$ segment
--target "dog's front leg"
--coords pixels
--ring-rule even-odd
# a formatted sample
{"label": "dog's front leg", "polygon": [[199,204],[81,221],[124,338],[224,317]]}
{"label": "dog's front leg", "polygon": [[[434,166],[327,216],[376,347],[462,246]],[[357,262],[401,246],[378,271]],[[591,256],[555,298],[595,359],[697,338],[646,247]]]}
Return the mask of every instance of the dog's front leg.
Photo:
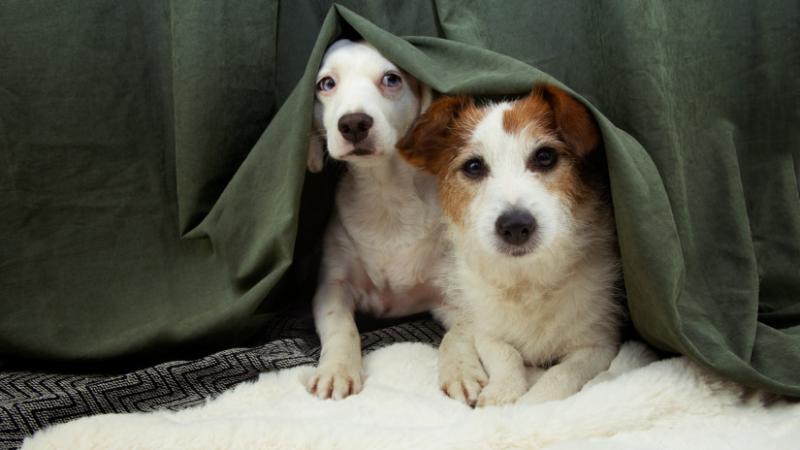
{"label": "dog's front leg", "polygon": [[450,397],[472,406],[476,403],[482,387],[487,383],[488,379],[479,359],[475,346],[472,330],[465,322],[459,321],[450,326],[439,347],[439,380],[442,391]]}
{"label": "dog's front leg", "polygon": [[323,283],[318,290],[313,301],[313,314],[317,330],[321,343],[321,351],[319,363],[316,372],[308,382],[308,390],[319,397],[325,399],[329,398],[340,399],[359,392],[362,387],[361,367],[362,369],[360,338],[354,319],[353,301],[348,297],[349,293],[341,281],[329,280]]}
{"label": "dog's front leg", "polygon": [[493,337],[478,333],[475,337],[475,343],[479,357],[489,375],[489,383],[484,388],[478,398],[477,405],[481,406],[500,405],[512,403],[525,393],[527,389],[526,371],[523,359],[519,352],[509,344]]}
{"label": "dog's front leg", "polygon": [[554,400],[564,399],[578,392],[589,381],[603,371],[607,369],[618,352],[618,346],[592,346],[581,348],[565,356],[562,361],[547,370],[531,388],[528,392],[519,399],[518,403],[536,404]]}

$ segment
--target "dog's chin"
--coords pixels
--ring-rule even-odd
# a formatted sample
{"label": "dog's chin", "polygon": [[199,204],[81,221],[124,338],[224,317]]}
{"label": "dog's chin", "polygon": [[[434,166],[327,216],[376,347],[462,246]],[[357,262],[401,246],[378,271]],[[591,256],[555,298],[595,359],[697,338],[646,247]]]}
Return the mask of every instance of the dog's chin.
{"label": "dog's chin", "polygon": [[495,242],[494,246],[495,254],[499,256],[514,259],[522,259],[535,254],[539,244],[535,240],[520,246],[511,245],[501,241]]}
{"label": "dog's chin", "polygon": [[350,164],[368,167],[376,164],[386,159],[389,153],[380,149],[372,148],[356,148],[345,155],[342,160]]}
{"label": "dog's chin", "polygon": [[347,155],[350,156],[357,156],[355,157],[364,156],[374,156],[376,152],[372,149],[366,148],[355,148]]}
{"label": "dog's chin", "polygon": [[383,158],[388,153],[377,147],[373,146],[355,146],[351,148],[337,149],[337,151],[331,151],[330,156],[334,159],[353,164],[370,164]]}

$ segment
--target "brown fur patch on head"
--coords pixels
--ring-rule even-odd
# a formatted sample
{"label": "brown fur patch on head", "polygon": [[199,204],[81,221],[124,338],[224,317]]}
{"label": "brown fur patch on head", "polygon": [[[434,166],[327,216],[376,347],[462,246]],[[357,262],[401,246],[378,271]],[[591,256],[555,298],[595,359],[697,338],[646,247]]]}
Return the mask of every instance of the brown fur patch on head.
{"label": "brown fur patch on head", "polygon": [[458,147],[460,137],[453,128],[453,124],[458,121],[464,111],[475,108],[472,98],[462,95],[441,97],[432,103],[424,114],[419,117],[410,128],[408,132],[396,145],[400,155],[411,164],[432,174],[438,174],[450,161]]}
{"label": "brown fur patch on head", "polygon": [[561,166],[555,170],[551,177],[545,178],[544,182],[548,190],[557,195],[574,209],[579,205],[594,197],[595,193],[592,183],[587,183],[583,176],[582,163],[569,160],[571,161],[562,161]]}
{"label": "brown fur patch on head", "polygon": [[451,154],[447,167],[439,173],[438,181],[441,205],[444,212],[456,226],[464,226],[464,217],[467,208],[478,191],[479,182],[467,179],[462,172],[462,168],[468,159],[468,143],[476,127],[483,119],[490,108],[473,106],[465,109],[461,113],[458,120],[451,124],[451,128],[457,137],[451,143],[452,147]]}
{"label": "brown fur patch on head", "polygon": [[512,107],[504,113],[503,126],[505,131],[513,134],[526,133],[538,137],[543,133],[551,132],[566,145],[565,150],[580,158],[584,157],[598,147],[601,141],[599,130],[593,117],[585,106],[561,89],[549,84],[537,84],[529,95],[514,102]]}
{"label": "brown fur patch on head", "polygon": [[598,125],[587,107],[561,89],[551,85],[544,84],[535,86],[532,95],[539,96],[550,105],[553,112],[553,122],[554,130],[566,144],[573,157],[571,161],[574,169],[562,172],[562,176],[554,180],[552,188],[571,201],[573,206],[573,214],[580,216],[597,206],[597,202],[606,200],[608,184],[605,158],[601,148],[602,140]]}
{"label": "brown fur patch on head", "polygon": [[529,98],[539,98],[546,102],[552,111],[553,125],[555,130],[568,146],[579,156],[584,157],[597,148],[601,142],[599,129],[593,117],[586,107],[564,91],[552,85],[546,84],[540,84],[535,86]]}
{"label": "brown fur patch on head", "polygon": [[548,189],[575,207],[602,194],[604,190],[605,166],[602,154],[598,150],[601,143],[600,132],[593,117],[586,107],[564,91],[552,85],[540,84],[535,86],[531,94],[514,102],[512,107],[504,113],[503,127],[506,132],[519,134],[524,133],[541,140],[548,136],[556,140],[549,146],[556,150],[559,156],[557,167],[544,173],[542,179]]}
{"label": "brown fur patch on head", "polygon": [[510,134],[521,134],[525,133],[534,135],[542,133],[554,128],[552,110],[548,103],[543,100],[540,96],[533,95],[529,95],[514,102],[511,108],[505,111],[503,117],[503,129]]}
{"label": "brown fur patch on head", "polygon": [[447,170],[440,176],[438,181],[440,202],[443,212],[456,226],[464,226],[464,217],[467,208],[475,194],[477,186],[460,177],[459,170]]}
{"label": "brown fur patch on head", "polygon": [[459,153],[463,151],[473,130],[484,114],[484,110],[477,107],[471,97],[461,95],[441,97],[432,103],[426,112],[418,118],[405,137],[398,142],[397,147],[400,155],[413,165],[432,174],[437,176],[441,203],[444,212],[453,222],[458,224],[462,222],[464,210],[469,201],[470,189],[457,179],[458,171],[454,171],[452,166]]}

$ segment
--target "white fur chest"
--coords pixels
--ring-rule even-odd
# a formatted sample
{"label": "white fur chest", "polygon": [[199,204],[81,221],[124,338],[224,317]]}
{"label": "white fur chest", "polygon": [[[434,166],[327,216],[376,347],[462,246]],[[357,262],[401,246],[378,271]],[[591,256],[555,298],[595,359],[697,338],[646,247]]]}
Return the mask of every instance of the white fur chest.
{"label": "white fur chest", "polygon": [[614,265],[586,267],[572,273],[555,283],[542,283],[543,279],[530,275],[548,269],[533,264],[522,270],[498,264],[496,269],[505,274],[507,283],[492,282],[462,263],[456,273],[463,290],[460,294],[466,311],[474,323],[477,332],[497,338],[515,347],[527,363],[534,365],[546,364],[558,359],[577,347],[604,343],[609,335],[607,329],[616,326],[616,305],[611,292],[614,273]]}
{"label": "white fur chest", "polygon": [[340,220],[358,258],[359,272],[365,275],[366,280],[354,280],[353,287],[359,309],[370,311],[378,315],[404,315],[429,309],[431,301],[438,302],[439,296],[431,286],[431,279],[444,251],[442,239],[443,226],[434,191],[432,182],[422,180],[415,184],[415,174],[406,172],[401,168],[402,172],[375,185],[371,190],[354,184],[362,181],[349,174],[343,179],[337,197],[337,206]]}
{"label": "white fur chest", "polygon": [[536,287],[522,283],[507,288],[499,289],[476,280],[472,283],[466,282],[466,288],[470,290],[464,294],[467,304],[467,309],[479,333],[495,337],[515,347],[522,355],[525,361],[532,364],[541,364],[560,356],[559,329],[559,323],[565,323],[564,318],[554,317],[558,312],[557,308],[553,308],[548,293],[537,291]]}

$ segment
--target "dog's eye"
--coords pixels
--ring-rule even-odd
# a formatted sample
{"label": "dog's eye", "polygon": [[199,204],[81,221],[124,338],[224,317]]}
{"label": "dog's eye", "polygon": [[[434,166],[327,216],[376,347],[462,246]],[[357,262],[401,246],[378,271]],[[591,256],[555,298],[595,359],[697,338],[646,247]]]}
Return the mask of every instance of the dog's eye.
{"label": "dog's eye", "polygon": [[325,92],[333,90],[336,85],[336,83],[334,79],[330,77],[325,77],[318,81],[317,86],[317,90]]}
{"label": "dog's eye", "polygon": [[488,168],[485,164],[482,159],[478,158],[473,158],[466,161],[462,167],[462,170],[466,176],[473,179],[477,179],[485,176],[488,172]]}
{"label": "dog's eye", "polygon": [[553,167],[557,161],[558,157],[556,150],[552,148],[548,147],[543,147],[536,150],[531,161],[534,167],[544,169],[548,169]]}
{"label": "dog's eye", "polygon": [[392,88],[399,86],[402,82],[402,78],[397,73],[391,72],[387,72],[383,77],[381,82],[384,86]]}

